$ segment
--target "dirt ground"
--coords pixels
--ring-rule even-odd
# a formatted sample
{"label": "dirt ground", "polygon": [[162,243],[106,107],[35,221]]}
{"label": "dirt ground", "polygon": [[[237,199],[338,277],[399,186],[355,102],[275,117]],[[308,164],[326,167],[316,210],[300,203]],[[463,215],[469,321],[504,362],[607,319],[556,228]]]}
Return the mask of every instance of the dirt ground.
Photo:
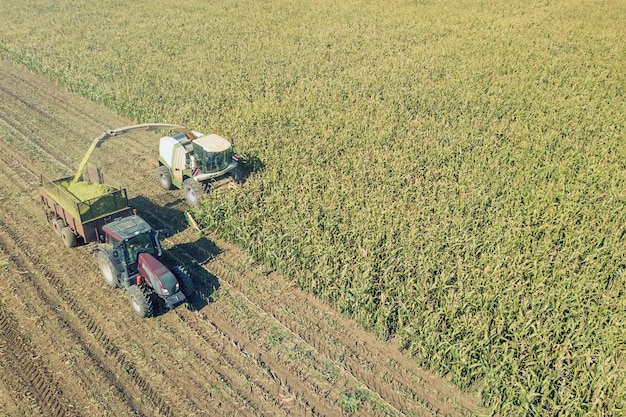
{"label": "dirt ground", "polygon": [[288,280],[256,264],[235,247],[212,236],[202,235],[186,225],[181,191],[161,189],[156,179],[158,134],[142,133],[111,139],[95,152],[91,162],[126,187],[133,207],[156,228],[167,228],[173,233],[164,243],[171,255],[191,272],[197,292],[188,304],[143,320],[133,314],[124,290],[109,288],[101,277],[89,245],[67,250],[46,219],[38,194],[41,172],[52,178],[71,175],[94,138],[109,129],[135,123],[71,93],[41,77],[0,60],[0,285],[0,416],[283,416],[355,416],[462,416],[483,413],[476,394],[464,394],[443,379],[419,368],[392,343],[384,343],[358,328],[356,324],[291,285]]}

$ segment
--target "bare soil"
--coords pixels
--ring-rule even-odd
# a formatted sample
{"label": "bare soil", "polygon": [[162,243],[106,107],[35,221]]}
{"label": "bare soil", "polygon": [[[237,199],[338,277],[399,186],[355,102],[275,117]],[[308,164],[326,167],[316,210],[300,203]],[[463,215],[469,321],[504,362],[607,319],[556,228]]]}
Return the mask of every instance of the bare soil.
{"label": "bare soil", "polygon": [[458,416],[482,414],[477,393],[461,393],[445,379],[419,368],[391,342],[378,341],[351,321],[290,284],[289,280],[255,263],[236,247],[213,236],[202,235],[186,225],[181,191],[163,191],[156,180],[158,134],[142,133],[111,139],[94,152],[92,162],[127,188],[132,206],[156,228],[168,228],[173,234],[164,242],[170,256],[191,271],[197,291],[189,303],[168,312],[161,308],[155,318],[139,319],[133,315],[124,290],[111,290],[101,277],[89,245],[67,250],[46,219],[38,194],[41,173],[52,179],[71,175],[95,136],[110,129],[135,123],[98,105],[68,92],[48,80],[0,60],[0,285],[0,415],[93,416],[272,416],[293,415],[332,416],[351,415],[374,416]]}

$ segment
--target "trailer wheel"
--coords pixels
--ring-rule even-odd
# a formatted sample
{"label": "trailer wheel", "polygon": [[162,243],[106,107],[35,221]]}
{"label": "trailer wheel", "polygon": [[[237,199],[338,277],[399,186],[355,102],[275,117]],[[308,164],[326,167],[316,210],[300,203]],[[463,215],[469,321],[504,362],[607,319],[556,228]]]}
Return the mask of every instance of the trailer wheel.
{"label": "trailer wheel", "polygon": [[194,293],[194,287],[193,282],[191,278],[186,269],[181,266],[177,266],[172,269],[180,285],[181,290],[184,295],[188,298]]}
{"label": "trailer wheel", "polygon": [[200,196],[204,193],[202,185],[197,181],[192,178],[189,178],[183,182],[183,190],[185,197],[187,201],[190,206],[196,206],[199,202]]}
{"label": "trailer wheel", "polygon": [[54,217],[52,220],[52,224],[53,228],[57,234],[57,235],[61,236],[62,235],[62,231],[65,226],[64,222],[63,221],[60,217]]}
{"label": "trailer wheel", "polygon": [[110,287],[115,288],[120,287],[119,277],[119,273],[117,269],[111,260],[104,251],[98,251],[98,265],[105,281]]}
{"label": "trailer wheel", "polygon": [[154,304],[151,295],[147,289],[143,285],[141,286],[134,285],[127,288],[129,299],[130,305],[137,316],[144,318],[152,316],[154,311]]}
{"label": "trailer wheel", "polygon": [[163,165],[162,165],[158,167],[157,172],[158,181],[165,190],[170,190],[172,187],[172,180],[170,171],[168,167]]}
{"label": "trailer wheel", "polygon": [[61,236],[66,246],[66,247],[71,248],[76,246],[77,244],[77,237],[69,227],[66,226],[61,229]]}

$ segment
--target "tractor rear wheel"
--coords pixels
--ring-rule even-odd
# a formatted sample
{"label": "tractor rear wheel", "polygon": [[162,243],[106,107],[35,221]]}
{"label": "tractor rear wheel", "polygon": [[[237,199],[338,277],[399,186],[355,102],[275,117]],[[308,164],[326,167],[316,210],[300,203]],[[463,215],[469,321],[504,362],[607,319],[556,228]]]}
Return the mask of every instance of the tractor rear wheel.
{"label": "tractor rear wheel", "polygon": [[151,293],[142,285],[138,286],[137,285],[133,285],[127,288],[129,299],[130,305],[137,316],[144,318],[152,316],[154,311],[154,303],[152,299]]}
{"label": "tractor rear wheel", "polygon": [[105,252],[99,250],[98,255],[98,265],[105,281],[110,287],[115,288],[120,287],[120,275],[117,269],[111,260]]}
{"label": "tractor rear wheel", "polygon": [[183,190],[185,197],[187,201],[190,206],[197,206],[199,202],[201,196],[204,192],[202,184],[192,178],[187,178],[183,183]]}
{"label": "tractor rear wheel", "polygon": [[172,179],[170,171],[168,167],[163,165],[162,165],[158,167],[157,172],[158,181],[164,189],[169,190],[172,188]]}
{"label": "tractor rear wheel", "polygon": [[66,246],[66,247],[71,248],[76,246],[77,244],[77,238],[76,236],[70,228],[70,227],[66,226],[61,229],[61,236]]}
{"label": "tractor rear wheel", "polygon": [[179,283],[182,292],[188,299],[194,292],[194,287],[193,282],[191,278],[186,269],[181,266],[177,266],[172,269]]}

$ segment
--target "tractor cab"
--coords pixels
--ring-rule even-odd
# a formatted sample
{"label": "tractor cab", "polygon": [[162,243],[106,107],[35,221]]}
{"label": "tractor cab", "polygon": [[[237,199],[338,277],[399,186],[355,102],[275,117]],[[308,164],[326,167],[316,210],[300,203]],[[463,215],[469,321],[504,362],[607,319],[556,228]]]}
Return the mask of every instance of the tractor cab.
{"label": "tractor cab", "polygon": [[146,221],[137,215],[133,215],[128,217],[114,221],[102,227],[102,229],[105,234],[105,244],[111,256],[116,263],[126,265],[126,279],[130,280],[139,273],[139,258],[140,254],[145,253],[154,256],[160,256],[162,251],[157,234]]}

